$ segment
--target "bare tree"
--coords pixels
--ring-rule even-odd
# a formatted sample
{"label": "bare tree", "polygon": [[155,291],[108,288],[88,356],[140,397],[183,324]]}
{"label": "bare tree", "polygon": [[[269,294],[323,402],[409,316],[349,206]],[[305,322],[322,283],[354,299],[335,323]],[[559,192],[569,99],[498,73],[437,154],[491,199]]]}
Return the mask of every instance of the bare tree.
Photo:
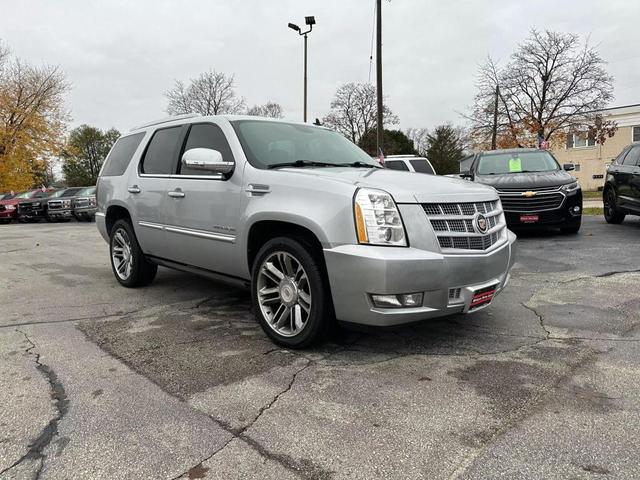
{"label": "bare tree", "polygon": [[[596,111],[603,108],[613,97],[613,79],[605,70],[606,63],[587,40],[582,44],[577,35],[546,31],[542,32],[532,29],[529,36],[512,55],[509,63],[502,70],[491,58],[480,68],[473,110],[470,116],[474,138],[481,141],[490,138],[494,122],[494,109],[497,95],[497,127],[500,146],[523,146],[536,145],[542,141],[556,140],[569,128],[589,129],[595,126]],[[600,122],[599,129],[612,127],[605,122]]]}
{"label": "bare tree", "polygon": [[275,102],[269,101],[263,105],[255,105],[248,110],[246,114],[253,116],[258,116],[274,118],[283,118],[283,109],[281,105]]}
{"label": "bare tree", "polygon": [[429,130],[426,128],[408,128],[405,133],[409,139],[413,142],[415,150],[421,155],[426,155],[426,151],[428,146],[427,138],[429,134]]}
{"label": "bare tree", "polygon": [[221,72],[212,71],[202,73],[196,78],[191,80],[187,86],[182,81],[176,80],[174,88],[164,93],[168,100],[167,112],[172,115],[195,113],[203,115],[232,114],[241,113],[245,108],[245,102],[243,98],[237,96],[235,89],[235,80],[234,75],[227,75]]}
{"label": "bare tree", "polygon": [[[365,133],[371,129],[376,128],[377,121],[376,92],[374,85],[363,83],[348,83],[339,87],[330,105],[331,109],[328,115],[324,117],[323,124],[343,134],[353,142],[358,144]],[[385,125],[393,125],[399,123],[398,117],[393,114],[386,104],[383,109]]]}

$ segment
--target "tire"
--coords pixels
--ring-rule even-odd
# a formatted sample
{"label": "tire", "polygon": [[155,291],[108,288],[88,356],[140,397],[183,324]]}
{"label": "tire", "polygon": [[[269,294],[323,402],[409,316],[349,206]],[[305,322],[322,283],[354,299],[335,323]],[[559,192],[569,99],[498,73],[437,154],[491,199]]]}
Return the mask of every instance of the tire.
{"label": "tire", "polygon": [[604,195],[604,214],[606,222],[612,224],[619,224],[623,222],[625,218],[626,214],[619,211],[616,206],[616,197],[614,192],[611,188],[606,191]]}
{"label": "tire", "polygon": [[[109,246],[111,266],[116,280],[122,285],[129,288],[133,288],[150,284],[156,276],[157,270],[157,265],[146,259],[138,243],[131,225],[128,220],[118,220],[111,229]],[[115,264],[120,260],[121,263]]]}
{"label": "tire", "polygon": [[314,256],[312,247],[302,238],[277,237],[264,244],[257,254],[252,270],[252,300],[255,316],[266,334],[274,343],[288,348],[299,349],[307,347],[324,339],[334,322],[333,305],[322,259]]}
{"label": "tire", "polygon": [[573,235],[578,233],[581,227],[581,219],[579,219],[579,220],[567,226],[561,227],[561,233],[569,235]]}

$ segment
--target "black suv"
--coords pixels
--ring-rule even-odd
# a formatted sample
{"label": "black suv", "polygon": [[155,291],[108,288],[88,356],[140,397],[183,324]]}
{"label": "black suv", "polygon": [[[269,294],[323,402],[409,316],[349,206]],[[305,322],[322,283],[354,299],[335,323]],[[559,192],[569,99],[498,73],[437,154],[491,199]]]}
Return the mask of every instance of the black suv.
{"label": "black suv", "polygon": [[640,215],[640,141],[626,147],[608,168],[606,180],[603,192],[604,210],[605,219],[609,223],[618,224],[622,222],[627,214]]}
{"label": "black suv", "polygon": [[556,159],[547,150],[531,149],[507,149],[503,150],[484,151],[475,154],[468,171],[461,171],[461,177],[492,186],[497,190],[501,200],[507,223],[510,228],[541,227],[559,227],[563,233],[577,233],[581,227],[582,205],[582,190],[576,179],[566,172],[574,169],[574,164],[566,164],[561,168]]}

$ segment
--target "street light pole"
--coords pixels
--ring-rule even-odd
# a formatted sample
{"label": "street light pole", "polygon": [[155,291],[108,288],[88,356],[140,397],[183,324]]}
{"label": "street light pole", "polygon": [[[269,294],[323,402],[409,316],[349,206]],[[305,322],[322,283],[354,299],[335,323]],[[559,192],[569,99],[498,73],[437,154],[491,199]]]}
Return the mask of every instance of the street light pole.
{"label": "street light pole", "polygon": [[377,103],[377,154],[379,157],[383,149],[383,103],[382,80],[382,4],[381,0],[377,0],[376,9],[377,16],[376,17],[376,81]]}
{"label": "street light pole", "polygon": [[306,124],[307,120],[307,86],[308,82],[307,73],[307,47],[308,35],[312,30],[313,26],[316,22],[314,16],[305,16],[305,24],[309,26],[309,30],[302,32],[299,26],[295,24],[291,23],[288,24],[288,27],[297,32],[299,35],[304,36],[304,61],[303,88],[303,120]]}

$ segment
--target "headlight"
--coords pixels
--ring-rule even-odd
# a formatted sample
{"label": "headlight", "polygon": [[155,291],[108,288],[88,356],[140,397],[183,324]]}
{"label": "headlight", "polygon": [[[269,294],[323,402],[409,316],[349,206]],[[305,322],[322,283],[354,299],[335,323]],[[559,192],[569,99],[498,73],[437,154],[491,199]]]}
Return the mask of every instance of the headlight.
{"label": "headlight", "polygon": [[33,202],[32,205],[34,207],[39,207],[41,204],[41,202]]}
{"label": "headlight", "polygon": [[71,200],[64,200],[63,203],[63,207],[71,207]]}
{"label": "headlight", "polygon": [[562,186],[562,190],[565,192],[569,193],[575,191],[581,187],[577,181],[574,182],[570,183]]}
{"label": "headlight", "polygon": [[12,211],[16,209],[15,205],[9,204],[7,205],[5,205],[5,209],[9,211]]}
{"label": "headlight", "polygon": [[404,227],[400,213],[391,195],[384,191],[364,188],[357,191],[354,201],[354,214],[357,237],[360,244],[403,246],[407,246]]}

